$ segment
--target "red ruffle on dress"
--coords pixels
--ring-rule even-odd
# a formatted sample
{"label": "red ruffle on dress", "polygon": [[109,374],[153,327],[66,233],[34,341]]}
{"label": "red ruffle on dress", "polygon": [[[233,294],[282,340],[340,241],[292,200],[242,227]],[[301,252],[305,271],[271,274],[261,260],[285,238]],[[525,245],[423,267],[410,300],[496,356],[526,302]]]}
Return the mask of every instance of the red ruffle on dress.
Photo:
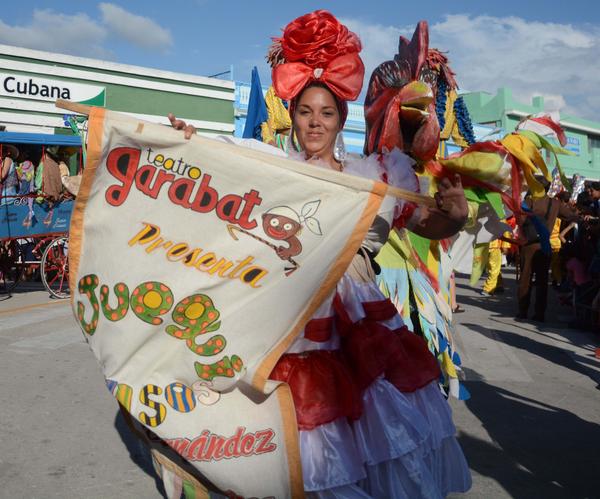
{"label": "red ruffle on dress", "polygon": [[290,386],[294,402],[299,429],[308,430],[342,417],[346,417],[352,420],[359,418],[362,412],[362,406],[360,394],[351,374],[339,351],[315,350],[304,353],[292,354],[285,354],[280,360],[271,374],[270,379],[286,382]]}
{"label": "red ruffle on dress", "polygon": [[393,319],[397,314],[397,309],[387,297],[382,301],[361,303],[367,316],[356,324],[352,322],[338,295],[334,301],[334,307],[338,320],[338,329],[342,338],[342,352],[358,386],[363,390],[381,375],[402,392],[412,392],[440,378],[441,374],[439,365],[429,350],[425,341],[409,331],[406,325],[392,330],[380,322]]}

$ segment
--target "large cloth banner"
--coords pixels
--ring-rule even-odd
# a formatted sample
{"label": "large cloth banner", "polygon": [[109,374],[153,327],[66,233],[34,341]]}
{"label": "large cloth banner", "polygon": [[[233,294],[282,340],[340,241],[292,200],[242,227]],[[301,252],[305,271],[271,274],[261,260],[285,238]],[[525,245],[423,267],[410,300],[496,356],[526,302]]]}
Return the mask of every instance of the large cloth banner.
{"label": "large cloth banner", "polygon": [[386,185],[197,135],[186,141],[181,132],[94,107],[90,113],[87,163],[71,222],[70,247],[72,306],[85,337],[102,368],[109,389],[131,416],[158,436],[218,489],[247,497],[304,497],[296,420],[288,386],[267,380],[273,367],[341,277],[362,242],[387,191]]}

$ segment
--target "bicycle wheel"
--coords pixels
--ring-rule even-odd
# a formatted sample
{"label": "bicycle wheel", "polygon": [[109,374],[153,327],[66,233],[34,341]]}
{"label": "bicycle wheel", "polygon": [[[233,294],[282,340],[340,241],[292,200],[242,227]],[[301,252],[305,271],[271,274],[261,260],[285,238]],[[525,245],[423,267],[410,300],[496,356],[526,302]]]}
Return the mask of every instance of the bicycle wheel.
{"label": "bicycle wheel", "polygon": [[17,284],[23,271],[24,259],[20,246],[15,239],[0,242],[0,294],[10,294]]}
{"label": "bicycle wheel", "polygon": [[51,296],[58,298],[66,298],[70,296],[70,292],[68,275],[68,238],[64,237],[60,237],[55,239],[46,247],[42,256],[40,272],[43,284]]}

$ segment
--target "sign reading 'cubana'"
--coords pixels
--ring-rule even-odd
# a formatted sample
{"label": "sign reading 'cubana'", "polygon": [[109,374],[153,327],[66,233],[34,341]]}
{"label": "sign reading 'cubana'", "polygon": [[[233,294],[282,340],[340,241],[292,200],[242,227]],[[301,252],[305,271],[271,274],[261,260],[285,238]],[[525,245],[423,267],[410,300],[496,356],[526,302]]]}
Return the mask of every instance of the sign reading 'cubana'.
{"label": "sign reading 'cubana'", "polygon": [[25,99],[49,101],[54,101],[57,99],[63,99],[75,102],[98,106],[105,106],[105,95],[106,91],[105,87],[84,84],[63,80],[56,80],[35,76],[19,74],[0,73],[0,96]]}

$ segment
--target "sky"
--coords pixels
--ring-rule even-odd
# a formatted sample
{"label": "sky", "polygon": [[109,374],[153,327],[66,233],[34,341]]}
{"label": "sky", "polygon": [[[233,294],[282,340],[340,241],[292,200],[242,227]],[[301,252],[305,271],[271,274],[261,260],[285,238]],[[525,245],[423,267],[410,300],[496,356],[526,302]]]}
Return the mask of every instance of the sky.
{"label": "sky", "polygon": [[600,2],[593,0],[506,0],[493,2],[458,0],[436,1],[367,0],[323,1],[182,0],[78,1],[57,0],[51,1],[4,2],[0,17],[0,43],[197,75],[208,76],[233,69],[234,79],[249,82],[252,66],[258,66],[264,86],[270,83],[270,70],[264,58],[273,36],[278,36],[286,24],[298,16],[320,8],[329,10],[360,36],[363,46],[362,56],[366,67],[366,82],[376,64],[393,58],[397,48],[399,35],[410,37],[418,21],[427,19],[430,29],[430,45],[447,53],[461,90],[494,92],[502,86],[511,87],[517,100],[528,104],[535,95],[544,95],[547,110],[554,110],[600,122]]}

